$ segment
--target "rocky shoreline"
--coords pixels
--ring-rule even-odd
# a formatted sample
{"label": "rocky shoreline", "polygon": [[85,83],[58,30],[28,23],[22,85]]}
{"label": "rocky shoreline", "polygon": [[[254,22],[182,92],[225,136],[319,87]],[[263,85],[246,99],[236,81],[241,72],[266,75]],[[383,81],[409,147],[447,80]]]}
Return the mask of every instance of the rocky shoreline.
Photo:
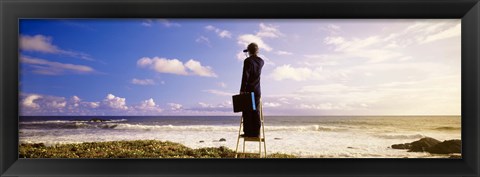
{"label": "rocky shoreline", "polygon": [[461,154],[461,144],[462,144],[461,140],[456,139],[452,140],[446,140],[442,142],[433,138],[427,137],[426,137],[419,140],[409,143],[399,144],[394,144],[390,147],[393,149],[405,149],[409,151],[407,152],[427,152],[433,154],[451,155],[450,156],[450,158],[462,158],[460,157],[462,156],[457,154]]}

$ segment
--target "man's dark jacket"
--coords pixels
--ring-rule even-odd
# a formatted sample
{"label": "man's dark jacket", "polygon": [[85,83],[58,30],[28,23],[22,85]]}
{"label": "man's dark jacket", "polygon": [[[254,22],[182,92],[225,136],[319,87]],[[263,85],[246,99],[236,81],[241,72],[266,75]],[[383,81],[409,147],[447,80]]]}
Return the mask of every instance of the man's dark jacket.
{"label": "man's dark jacket", "polygon": [[[244,60],[242,79],[241,87],[239,92],[254,92],[255,96],[256,107],[259,108],[259,103],[261,96],[260,77],[262,68],[264,64],[264,60],[257,56],[250,56]],[[258,109],[257,111],[243,111],[242,114],[244,121],[244,132],[246,136],[258,136],[260,132],[260,117]]]}

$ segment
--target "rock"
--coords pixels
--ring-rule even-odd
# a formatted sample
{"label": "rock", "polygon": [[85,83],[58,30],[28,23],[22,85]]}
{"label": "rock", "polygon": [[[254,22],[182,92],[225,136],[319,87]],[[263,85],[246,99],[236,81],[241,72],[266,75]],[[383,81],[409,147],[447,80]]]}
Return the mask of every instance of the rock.
{"label": "rock", "polygon": [[204,143],[204,141],[202,140],[200,141],[198,142],[200,143]]}
{"label": "rock", "polygon": [[225,138],[221,138],[219,141],[222,142],[227,140]]}
{"label": "rock", "polygon": [[409,148],[408,152],[423,152],[441,142],[437,140],[429,137],[425,137],[417,141],[410,143],[411,145],[410,150]]}
{"label": "rock", "polygon": [[461,153],[461,140],[446,140],[431,147],[427,150],[428,152],[438,154],[444,154],[457,153]]}
{"label": "rock", "polygon": [[410,149],[411,147],[411,143],[406,143],[402,144],[395,144],[391,146],[391,148],[396,149]]}
{"label": "rock", "polygon": [[274,140],[282,140],[282,138],[274,138]]}

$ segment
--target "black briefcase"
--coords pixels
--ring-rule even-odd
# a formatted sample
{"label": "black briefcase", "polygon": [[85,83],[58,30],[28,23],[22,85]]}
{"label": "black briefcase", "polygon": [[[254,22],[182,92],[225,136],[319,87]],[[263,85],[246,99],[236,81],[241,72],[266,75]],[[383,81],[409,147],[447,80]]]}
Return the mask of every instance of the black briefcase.
{"label": "black briefcase", "polygon": [[254,111],[256,110],[255,97],[254,92],[247,92],[249,93],[244,93],[232,96],[233,110],[234,112],[251,111],[253,110]]}

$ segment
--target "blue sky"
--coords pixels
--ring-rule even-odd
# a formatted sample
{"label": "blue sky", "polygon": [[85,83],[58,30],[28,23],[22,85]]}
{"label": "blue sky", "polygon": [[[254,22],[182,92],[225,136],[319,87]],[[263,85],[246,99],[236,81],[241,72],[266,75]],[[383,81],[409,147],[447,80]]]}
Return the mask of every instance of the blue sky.
{"label": "blue sky", "polygon": [[254,19],[250,20],[192,19],[141,19],[55,20],[28,19],[20,21],[20,115],[233,115],[230,95],[238,93],[244,56],[242,51],[248,43],[255,42],[260,45],[260,55],[266,62],[262,74],[262,98],[266,115],[460,115],[460,19],[386,20],[335,20],[331,19],[303,20],[268,20]]}

